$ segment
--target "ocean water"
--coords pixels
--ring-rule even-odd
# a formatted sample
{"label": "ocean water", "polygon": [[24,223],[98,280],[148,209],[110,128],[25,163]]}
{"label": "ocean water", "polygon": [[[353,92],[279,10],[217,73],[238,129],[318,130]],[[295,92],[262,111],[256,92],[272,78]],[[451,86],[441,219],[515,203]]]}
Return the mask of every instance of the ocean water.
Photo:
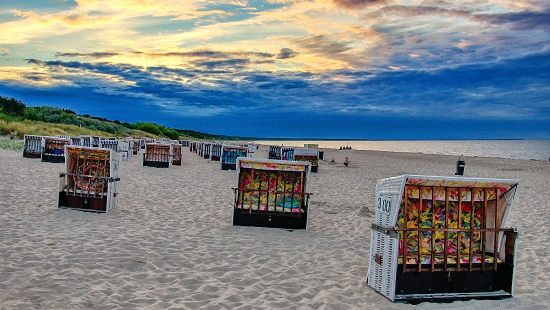
{"label": "ocean water", "polygon": [[283,141],[279,140],[277,141],[254,141],[257,143],[267,145],[276,145],[295,146],[302,147],[306,144],[318,144],[320,148],[327,148],[338,149],[342,146],[350,146],[355,150],[369,150],[399,152],[406,152],[432,154],[442,154],[447,155],[509,158],[514,159],[537,160],[548,161],[550,157],[550,140],[455,140],[433,141],[372,141],[354,140],[350,141],[340,140],[333,141],[327,140],[295,140]]}

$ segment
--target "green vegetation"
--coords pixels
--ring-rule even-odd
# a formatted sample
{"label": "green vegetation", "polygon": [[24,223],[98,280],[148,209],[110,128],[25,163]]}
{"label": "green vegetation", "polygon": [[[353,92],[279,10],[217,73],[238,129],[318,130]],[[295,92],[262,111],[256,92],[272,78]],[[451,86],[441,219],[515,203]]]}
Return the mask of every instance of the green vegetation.
{"label": "green vegetation", "polygon": [[0,139],[0,149],[6,149],[15,150],[19,151],[23,149],[24,145],[24,141],[20,140]]}
{"label": "green vegetation", "polygon": [[12,139],[17,138],[22,139],[25,134],[40,135],[45,136],[66,135],[71,136],[88,135],[125,137],[129,136],[158,138],[162,137],[175,140],[183,139],[206,140],[249,140],[253,138],[214,135],[190,130],[182,130],[166,127],[152,123],[140,122],[133,124],[117,121],[111,121],[104,118],[94,117],[86,114],[80,115],[71,110],[51,107],[28,107],[20,100],[0,96],[0,135],[8,136]]}

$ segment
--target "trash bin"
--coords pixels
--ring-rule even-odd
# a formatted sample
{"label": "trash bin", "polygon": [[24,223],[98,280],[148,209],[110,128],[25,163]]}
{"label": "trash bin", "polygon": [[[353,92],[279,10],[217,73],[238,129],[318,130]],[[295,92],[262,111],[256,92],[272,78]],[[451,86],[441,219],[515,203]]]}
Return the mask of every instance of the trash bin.
{"label": "trash bin", "polygon": [[319,151],[319,159],[322,160],[324,159],[324,151]]}
{"label": "trash bin", "polygon": [[462,175],[464,174],[465,162],[459,158],[459,159],[456,164],[456,171],[455,175]]}

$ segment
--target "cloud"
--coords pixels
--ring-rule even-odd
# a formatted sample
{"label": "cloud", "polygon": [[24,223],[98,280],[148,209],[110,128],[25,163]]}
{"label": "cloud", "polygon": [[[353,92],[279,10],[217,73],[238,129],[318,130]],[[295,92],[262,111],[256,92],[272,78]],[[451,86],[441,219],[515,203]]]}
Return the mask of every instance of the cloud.
{"label": "cloud", "polygon": [[501,25],[503,24],[510,25],[512,30],[526,30],[539,29],[550,33],[550,11],[537,12],[529,11],[523,11],[521,12],[517,12],[497,14],[481,14],[475,15],[475,20]]}
{"label": "cloud", "polygon": [[277,56],[278,59],[285,59],[292,58],[299,54],[299,53],[296,52],[289,48],[282,48]]}
{"label": "cloud", "polygon": [[[198,60],[193,69],[179,69],[160,66],[146,67],[103,62],[89,63],[74,61],[45,61],[29,58],[28,63],[33,66],[24,75],[25,84],[49,92],[40,85],[48,85],[48,77],[55,75],[57,87],[48,86],[58,99],[80,92],[85,94],[91,102],[111,102],[112,109],[116,109],[117,103],[126,105],[132,102],[117,118],[122,120],[128,112],[139,119],[169,115],[174,119],[187,118],[198,119],[212,117],[234,117],[247,118],[249,114],[259,119],[267,118],[271,115],[278,115],[284,119],[292,115],[307,115],[320,119],[327,117],[341,119],[345,124],[347,119],[360,117],[364,119],[381,118],[425,119],[440,122],[461,120],[469,122],[486,119],[497,120],[550,120],[550,77],[545,73],[550,71],[549,52],[513,59],[504,59],[485,63],[426,70],[409,69],[343,70],[319,73],[283,71],[258,71],[248,70],[253,64],[247,58],[239,59],[202,61]],[[14,89],[22,88],[21,79],[14,76],[7,85]]]}
{"label": "cloud", "polygon": [[73,57],[94,58],[106,58],[119,55],[121,54],[117,52],[103,52],[83,53],[63,53],[57,52],[54,57]]}
{"label": "cloud", "polygon": [[423,15],[451,15],[468,18],[472,16],[471,11],[465,10],[454,9],[438,7],[434,6],[415,6],[393,5],[388,5],[390,6],[385,6],[378,10],[377,13],[388,14],[398,14],[402,16],[411,17]]}
{"label": "cloud", "polygon": [[386,0],[333,0],[333,1],[337,6],[349,9],[362,9],[368,6],[373,5],[383,4],[386,3]]}
{"label": "cloud", "polygon": [[203,50],[196,50],[188,52],[165,52],[161,53],[147,52],[134,52],[135,54],[147,56],[152,57],[186,57],[209,58],[218,58],[245,57],[270,58],[273,57],[273,54],[261,52],[243,52],[239,51],[231,52],[227,52],[211,50],[201,49]]}
{"label": "cloud", "polygon": [[243,69],[250,65],[251,61],[248,59],[229,59],[231,60],[209,61],[200,61],[193,63],[197,66],[211,70],[214,69],[221,69],[236,70]]}
{"label": "cloud", "polygon": [[341,42],[333,40],[327,36],[323,35],[319,35],[308,38],[296,39],[292,41],[302,48],[313,52],[324,55],[333,56],[342,54],[351,50],[347,42]]}

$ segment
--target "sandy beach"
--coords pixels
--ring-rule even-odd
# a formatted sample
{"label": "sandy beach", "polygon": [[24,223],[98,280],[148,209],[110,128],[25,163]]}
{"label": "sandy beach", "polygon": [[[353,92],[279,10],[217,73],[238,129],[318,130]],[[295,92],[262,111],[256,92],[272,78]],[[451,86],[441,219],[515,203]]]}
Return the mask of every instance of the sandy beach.
{"label": "sandy beach", "polygon": [[[142,167],[142,152],[121,165],[120,207],[104,215],[57,208],[58,175],[65,169],[63,164],[44,163],[37,159],[23,158],[21,152],[0,149],[0,309],[407,309],[411,308],[434,309],[546,309],[550,307],[550,215],[550,166],[549,162],[492,158],[466,157],[465,176],[519,179],[521,184],[506,226],[516,227],[520,234],[515,282],[515,297],[502,300],[471,300],[443,304],[429,303],[414,305],[392,303],[366,285],[371,225],[374,215],[374,189],[377,180],[407,173],[452,176],[455,171],[456,156],[325,149],[325,161],[320,161],[319,173],[311,173],[309,190],[313,195],[310,202],[309,229],[305,231],[232,226],[232,187],[236,186],[236,171],[220,171],[220,163],[205,160],[183,148],[183,166],[174,166],[169,169]],[[347,155],[352,162],[348,169],[341,164]],[[256,157],[267,157],[267,148],[263,147]],[[338,164],[328,164],[333,157]]]}

